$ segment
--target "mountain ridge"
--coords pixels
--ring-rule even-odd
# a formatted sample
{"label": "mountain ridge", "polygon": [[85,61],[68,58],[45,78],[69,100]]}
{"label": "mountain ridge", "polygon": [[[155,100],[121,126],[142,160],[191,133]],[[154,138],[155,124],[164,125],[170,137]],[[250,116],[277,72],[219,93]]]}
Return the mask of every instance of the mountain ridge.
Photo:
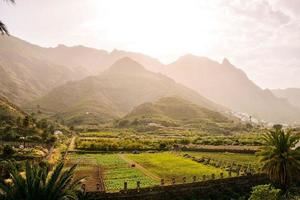
{"label": "mountain ridge", "polygon": [[[176,95],[186,98],[205,107],[215,109],[222,109],[218,105],[203,97],[194,91],[178,83],[162,74],[149,71],[132,59],[128,58],[123,58],[115,63],[109,68],[98,76],[90,76],[78,81],[72,81],[55,88],[45,96],[31,104],[31,108],[33,108],[37,105],[57,113],[65,113],[69,109],[76,106],[81,107],[81,116],[84,116],[86,112],[93,113],[93,109],[88,109],[92,105],[104,105],[103,110],[93,114],[97,115],[103,111],[103,113],[111,111],[112,115],[108,117],[108,119],[117,118],[123,116],[129,112],[133,107],[145,102],[154,100],[165,96]],[[133,72],[127,70],[123,71],[118,68],[135,69],[139,69]]]}
{"label": "mountain ridge", "polygon": [[[162,64],[159,60],[143,54],[139,53],[116,50],[109,52],[80,45],[70,47],[63,45],[59,45],[56,47],[45,48],[14,37],[7,37],[5,36],[0,38],[1,45],[0,48],[0,94],[19,106],[23,106],[44,96],[53,89],[66,83],[79,80],[102,73],[107,73],[108,68],[117,61],[125,57],[129,57],[142,65],[148,70],[161,73],[168,76],[176,82],[184,85],[196,91],[201,95],[219,104],[229,108],[234,111],[243,112],[258,118],[277,123],[299,121],[300,117],[298,113],[299,109],[283,98],[278,98],[267,90],[263,90],[250,80],[247,76],[241,69],[237,68],[226,58],[220,63],[205,57],[200,57],[190,54],[182,56],[176,61],[168,65]],[[135,70],[131,69],[133,74]],[[130,69],[122,69],[125,71]]]}
{"label": "mountain ridge", "polygon": [[176,61],[168,65],[163,73],[165,74],[182,84],[193,89],[204,96],[219,104],[236,111],[250,114],[257,118],[276,123],[291,122],[299,122],[300,117],[299,110],[288,102],[283,99],[275,97],[270,90],[264,90],[259,87],[248,78],[245,72],[231,64],[228,59],[225,58],[222,63],[219,63],[209,59],[192,55],[187,55],[181,57]]}
{"label": "mountain ridge", "polygon": [[220,133],[224,134],[228,133],[239,132],[248,130],[246,124],[240,123],[238,119],[231,117],[225,115],[215,111],[202,107],[180,97],[176,96],[170,96],[168,97],[164,97],[152,102],[147,102],[139,105],[132,109],[130,113],[125,116],[119,124],[123,125],[126,121],[126,126],[134,128],[138,130],[144,130],[156,128],[164,128],[164,127],[184,129],[194,129],[208,133]]}

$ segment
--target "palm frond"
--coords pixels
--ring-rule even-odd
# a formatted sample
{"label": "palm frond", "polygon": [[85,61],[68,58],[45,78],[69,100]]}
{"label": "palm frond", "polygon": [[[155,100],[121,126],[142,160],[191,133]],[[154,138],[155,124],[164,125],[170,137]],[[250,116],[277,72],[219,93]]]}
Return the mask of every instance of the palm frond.
{"label": "palm frond", "polygon": [[46,200],[67,199],[77,199],[79,180],[80,179],[73,181],[74,172],[77,165],[72,166],[70,169],[63,171],[64,163],[59,163],[54,169],[53,173],[49,176],[49,172],[48,167],[34,166],[27,161],[25,172],[26,177],[21,176],[14,163],[10,163],[10,173],[13,184],[9,186],[0,183],[0,199],[5,199],[9,200],[18,199],[24,199],[37,200],[42,199]]}
{"label": "palm frond", "polygon": [[267,133],[263,135],[264,145],[256,154],[259,158],[262,165],[262,171],[268,174],[270,179],[278,183],[285,188],[289,185],[292,180],[293,175],[299,175],[300,169],[300,149],[294,149],[295,145],[299,142],[299,135],[295,135],[289,130],[285,130],[278,126],[273,130],[272,130]]}
{"label": "palm frond", "polygon": [[15,2],[15,0],[4,0],[5,2],[9,2],[14,4]]}
{"label": "palm frond", "polygon": [[9,35],[8,29],[7,28],[5,24],[1,21],[0,22],[0,31],[2,35],[7,34],[5,35]]}

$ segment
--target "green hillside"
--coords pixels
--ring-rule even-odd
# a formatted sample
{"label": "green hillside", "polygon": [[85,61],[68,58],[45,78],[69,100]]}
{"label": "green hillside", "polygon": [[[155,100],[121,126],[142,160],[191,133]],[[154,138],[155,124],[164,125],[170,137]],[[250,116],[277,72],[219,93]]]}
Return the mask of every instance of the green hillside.
{"label": "green hillside", "polygon": [[201,130],[205,132],[224,133],[231,131],[238,131],[247,130],[246,125],[241,124],[237,123],[236,119],[230,117],[230,118],[220,113],[197,105],[189,101],[183,99],[179,97],[164,97],[152,103],[145,103],[138,106],[133,109],[129,114],[119,121],[117,125],[122,126],[129,126],[137,128],[143,128],[155,127],[160,128],[169,127],[192,128]]}
{"label": "green hillside", "polygon": [[72,81],[65,84],[54,89],[44,97],[32,103],[29,107],[33,108],[40,104],[41,109],[49,112],[56,113],[56,117],[65,119],[65,121],[71,124],[86,123],[100,123],[104,121],[115,119],[124,116],[135,107],[143,103],[156,100],[163,97],[175,95],[189,100],[197,104],[207,108],[215,109],[220,108],[216,105],[197,93],[175,82],[171,79],[161,74],[148,71],[140,64],[129,58],[124,58],[119,60],[107,70],[98,76],[88,77],[79,81]]}
{"label": "green hillside", "polygon": [[9,124],[13,125],[17,123],[17,120],[21,119],[27,114],[20,109],[20,108],[15,105],[11,103],[5,98],[0,96],[0,123],[1,121],[0,128],[2,125]]}
{"label": "green hillside", "polygon": [[4,36],[0,38],[1,47],[0,45],[0,95],[5,97],[17,105],[23,105],[24,103],[40,97],[45,94],[51,89],[70,80],[81,78],[78,74],[84,74],[80,71],[74,71],[71,67],[63,66],[61,64],[48,60],[43,48],[36,46],[14,37],[8,37]]}
{"label": "green hillside", "polygon": [[81,46],[68,47],[63,45],[59,45],[54,48],[46,48],[38,46],[12,36],[2,36],[0,40],[0,95],[5,97],[14,103],[21,106],[29,102],[37,99],[45,95],[52,89],[69,81],[82,79],[92,75],[97,75],[108,68],[119,59],[127,56],[133,58],[144,65],[149,69],[157,71],[164,66],[159,61],[143,54],[115,50],[109,53],[105,51]]}

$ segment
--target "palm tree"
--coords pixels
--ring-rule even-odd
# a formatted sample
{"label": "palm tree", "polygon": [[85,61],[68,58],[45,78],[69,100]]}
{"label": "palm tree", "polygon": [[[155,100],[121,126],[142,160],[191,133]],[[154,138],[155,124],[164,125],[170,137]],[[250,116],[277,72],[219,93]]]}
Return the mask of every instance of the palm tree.
{"label": "palm tree", "polygon": [[39,200],[41,199],[46,200],[77,199],[77,195],[80,183],[82,179],[73,180],[74,172],[76,165],[73,166],[67,170],[63,171],[64,163],[59,163],[51,173],[47,166],[34,166],[28,163],[27,161],[26,165],[25,176],[22,176],[17,169],[16,165],[10,162],[10,174],[12,181],[11,185],[0,184],[0,199],[13,200],[17,199],[20,200]]}
{"label": "palm tree", "polygon": [[265,143],[264,147],[257,153],[260,157],[260,161],[262,164],[262,171],[268,175],[270,179],[280,186],[283,190],[287,190],[292,182],[292,176],[294,177],[299,176],[300,168],[300,149],[294,149],[295,145],[299,142],[299,135],[292,134],[290,130],[287,131],[283,130],[281,125],[276,125],[273,130],[267,133],[263,136]]}
{"label": "palm tree", "polygon": [[[3,34],[9,35],[8,29],[7,28],[5,24],[1,21],[0,22],[0,32]],[[10,3],[15,3],[15,0],[3,0],[5,1],[12,2]]]}

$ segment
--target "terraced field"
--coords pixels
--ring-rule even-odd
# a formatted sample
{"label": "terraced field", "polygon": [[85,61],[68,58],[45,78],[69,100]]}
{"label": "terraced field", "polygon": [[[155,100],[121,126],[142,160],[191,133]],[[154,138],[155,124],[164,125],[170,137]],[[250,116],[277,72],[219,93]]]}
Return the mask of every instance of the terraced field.
{"label": "terraced field", "polygon": [[132,154],[125,155],[130,159],[136,162],[154,174],[169,181],[174,177],[179,180],[182,180],[183,176],[187,178],[187,181],[191,181],[193,176],[197,176],[197,177],[202,179],[202,175],[210,176],[213,174],[215,174],[217,178],[222,172],[226,177],[229,174],[225,170],[218,168],[201,164],[191,160],[183,157],[179,154],[171,153],[168,152],[164,153],[158,153],[150,154],[152,153]]}
{"label": "terraced field", "polygon": [[67,163],[79,164],[77,171],[78,175],[90,176],[90,179],[86,183],[88,190],[96,190],[97,183],[101,183],[107,192],[117,191],[123,189],[125,180],[128,184],[128,188],[137,188],[137,181],[140,181],[140,187],[148,187],[160,184],[160,180],[164,179],[166,184],[171,184],[172,178],[176,178],[176,183],[182,183],[185,176],[186,178],[186,182],[193,182],[193,176],[196,176],[197,181],[201,181],[204,174],[207,178],[211,178],[212,174],[215,174],[215,178],[220,178],[220,174],[223,173],[224,177],[229,176],[227,171],[223,168],[205,164],[194,161],[190,158],[182,156],[187,153],[191,156],[197,158],[210,158],[222,161],[234,162],[237,164],[246,164],[250,163],[254,165],[257,159],[254,155],[247,154],[225,153],[188,152],[182,152],[178,153],[172,152],[165,152],[161,153],[151,153],[129,154],[69,154]]}
{"label": "terraced field", "polygon": [[153,179],[147,176],[140,170],[132,166],[122,159],[120,157],[118,154],[74,154],[68,159],[75,161],[79,161],[79,172],[84,165],[95,164],[100,167],[103,172],[103,179],[106,191],[114,191],[118,190],[123,189],[124,185],[124,181],[128,181],[128,188],[136,188],[137,184],[137,181],[140,181],[141,187],[146,187],[155,185],[160,183],[158,181]]}
{"label": "terraced field", "polygon": [[246,154],[236,153],[232,153],[224,152],[226,153],[220,152],[182,152],[181,155],[188,154],[194,157],[199,158],[209,158],[224,162],[228,162],[232,163],[233,162],[238,165],[249,165],[249,164],[255,167],[258,167],[258,160],[259,158],[254,154]]}

